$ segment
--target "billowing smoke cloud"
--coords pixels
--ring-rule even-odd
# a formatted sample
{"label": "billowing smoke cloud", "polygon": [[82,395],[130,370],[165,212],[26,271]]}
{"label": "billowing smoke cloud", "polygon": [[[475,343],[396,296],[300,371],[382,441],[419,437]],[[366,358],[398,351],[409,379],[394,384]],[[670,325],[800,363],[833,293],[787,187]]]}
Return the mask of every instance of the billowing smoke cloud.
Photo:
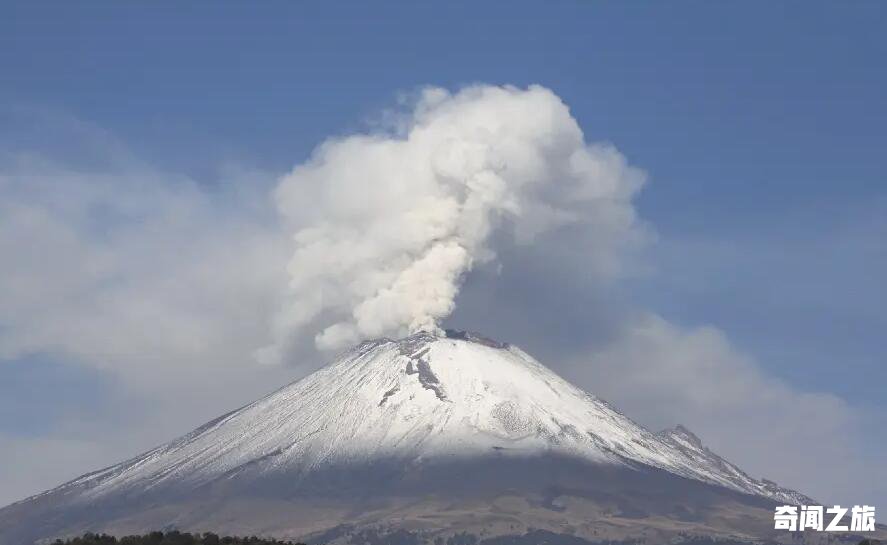
{"label": "billowing smoke cloud", "polygon": [[631,199],[643,183],[643,173],[627,165],[621,154],[609,145],[588,144],[567,107],[553,92],[535,85],[525,90],[512,87],[474,86],[453,94],[438,88],[423,90],[409,112],[400,115],[389,131],[330,139],[318,147],[311,158],[281,179],[275,197],[280,212],[294,233],[295,251],[289,263],[289,296],[275,323],[275,344],[259,352],[260,360],[276,361],[285,356],[296,332],[318,325],[315,342],[320,349],[338,348],[363,339],[386,335],[399,336],[420,330],[436,331],[440,320],[452,313],[462,278],[477,264],[495,259],[494,232],[509,232],[511,241],[529,245],[537,234],[571,223],[584,222],[601,232],[601,244],[575,250],[589,254],[593,265],[603,271],[617,269],[626,239],[636,238],[639,232]]}

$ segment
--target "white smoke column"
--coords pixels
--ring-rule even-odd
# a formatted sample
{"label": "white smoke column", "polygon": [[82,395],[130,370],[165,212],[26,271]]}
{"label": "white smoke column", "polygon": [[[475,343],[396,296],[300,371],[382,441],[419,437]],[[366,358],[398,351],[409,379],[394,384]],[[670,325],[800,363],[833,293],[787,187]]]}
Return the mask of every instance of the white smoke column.
{"label": "white smoke column", "polygon": [[[475,264],[495,257],[489,241],[495,229],[510,229],[519,243],[530,243],[537,234],[570,222],[585,221],[602,231],[602,240],[614,240],[636,228],[631,199],[643,182],[643,174],[629,166],[612,146],[586,144],[581,130],[564,103],[552,92],[536,85],[524,90],[511,87],[473,86],[453,94],[438,88],[426,89],[393,131],[381,134],[360,134],[326,141],[315,150],[312,158],[281,179],[275,195],[280,213],[294,232],[295,250],[289,265],[289,296],[275,322],[276,344],[259,352],[261,360],[276,361],[285,355],[294,333],[317,326],[316,345],[322,349],[338,348],[367,338],[402,335],[419,330],[436,331],[441,320],[453,311],[461,280]],[[576,248],[583,252],[606,254],[606,248]]]}

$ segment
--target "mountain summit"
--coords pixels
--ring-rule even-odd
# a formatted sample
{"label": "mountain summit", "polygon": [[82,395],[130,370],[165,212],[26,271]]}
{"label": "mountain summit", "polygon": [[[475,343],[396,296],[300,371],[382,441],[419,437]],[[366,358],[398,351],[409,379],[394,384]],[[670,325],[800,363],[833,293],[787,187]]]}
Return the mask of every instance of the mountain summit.
{"label": "mountain summit", "polygon": [[[270,535],[326,542],[382,539],[445,542],[468,532],[475,539],[524,539],[533,532],[549,532],[548,542],[592,543],[596,540],[643,536],[707,535],[757,538],[772,525],[772,504],[810,502],[804,495],[752,478],[708,449],[683,426],[653,434],[594,396],[576,388],[518,348],[465,332],[448,331],[446,335],[419,333],[400,340],[381,339],[362,343],[328,366],[253,403],[210,422],[180,438],[120,464],[81,477],[59,487],[0,510],[0,543],[22,543],[85,531],[134,532],[163,528]],[[727,504],[738,512],[734,521],[724,509]]]}

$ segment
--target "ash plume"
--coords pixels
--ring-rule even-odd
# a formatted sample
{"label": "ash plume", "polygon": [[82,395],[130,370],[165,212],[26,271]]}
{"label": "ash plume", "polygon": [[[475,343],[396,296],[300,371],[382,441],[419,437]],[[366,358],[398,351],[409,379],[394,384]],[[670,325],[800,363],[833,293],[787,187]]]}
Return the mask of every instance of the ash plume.
{"label": "ash plume", "polygon": [[274,343],[258,352],[260,361],[281,361],[298,332],[316,328],[315,345],[321,349],[335,349],[369,338],[438,330],[440,321],[453,311],[462,280],[473,267],[496,258],[493,233],[504,232],[515,244],[531,244],[540,233],[581,221],[598,234],[591,247],[576,249],[594,256],[600,269],[617,267],[619,247],[638,232],[631,199],[643,183],[643,173],[629,166],[618,151],[606,144],[588,144],[566,105],[552,91],[536,85],[523,90],[515,87],[472,86],[453,93],[437,88],[425,89],[389,130],[328,139],[303,163],[281,178],[275,193],[276,206],[293,236],[294,250],[288,265],[289,288],[274,324]]}

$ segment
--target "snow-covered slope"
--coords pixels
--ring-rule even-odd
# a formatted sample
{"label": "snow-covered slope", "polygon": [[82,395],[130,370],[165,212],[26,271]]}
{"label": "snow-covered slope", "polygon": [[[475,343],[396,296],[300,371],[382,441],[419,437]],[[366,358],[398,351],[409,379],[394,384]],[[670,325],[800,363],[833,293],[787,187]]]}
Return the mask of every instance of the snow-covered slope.
{"label": "snow-covered slope", "polygon": [[557,454],[597,463],[632,468],[656,467],[676,475],[783,502],[798,503],[804,496],[752,478],[701,445],[697,438],[681,427],[654,435],[595,397],[575,387],[516,347],[502,345],[471,334],[451,333],[445,337],[422,333],[396,341],[386,339],[363,343],[328,366],[260,400],[209,423],[183,437],[129,461],[82,477],[56,490],[77,489],[79,500],[96,500],[116,494],[198,486],[227,479],[243,471],[299,479],[325,468],[359,465],[382,459],[404,461],[462,460],[491,453],[514,457]]}
{"label": "snow-covered slope", "polygon": [[[49,491],[0,509],[0,545],[30,545],[89,531],[122,535],[166,528],[245,535],[258,534],[327,544],[362,543],[597,544],[618,542],[735,543],[785,542],[794,537],[774,531],[771,512],[775,503],[812,503],[800,494],[751,477],[710,451],[684,427],[652,434],[605,403],[564,380],[519,349],[463,332],[449,332],[445,337],[422,333],[399,340],[384,339],[363,343],[324,368],[253,403],[221,417],[176,440],[120,464],[89,474]],[[845,536],[841,543],[858,543],[857,536]]]}
{"label": "snow-covered slope", "polygon": [[795,491],[780,487],[775,483],[766,479],[758,480],[753,479],[737,467],[706,448],[698,437],[681,425],[662,431],[656,435],[662,440],[675,448],[699,466],[705,466],[708,473],[718,475],[717,484],[723,484],[729,481],[735,489],[770,498],[786,503],[795,505],[815,503],[812,499]]}

